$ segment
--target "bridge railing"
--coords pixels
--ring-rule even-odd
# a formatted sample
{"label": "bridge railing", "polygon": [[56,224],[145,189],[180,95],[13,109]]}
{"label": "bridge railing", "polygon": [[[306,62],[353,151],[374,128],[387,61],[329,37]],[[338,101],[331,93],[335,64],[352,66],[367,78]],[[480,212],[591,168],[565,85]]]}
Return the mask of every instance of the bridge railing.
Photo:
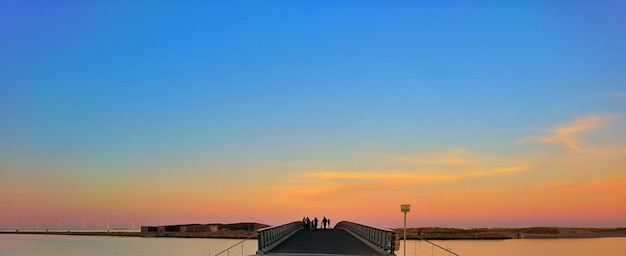
{"label": "bridge railing", "polygon": [[304,227],[301,221],[296,221],[278,226],[261,229],[258,230],[258,250],[257,254],[263,253],[271,249],[271,247],[275,246],[279,243],[285,238]]}
{"label": "bridge railing", "polygon": [[335,228],[341,228],[349,231],[357,235],[370,242],[384,251],[390,254],[394,254],[394,253],[398,248],[393,230],[381,229],[372,227],[352,222],[342,221],[336,224]]}

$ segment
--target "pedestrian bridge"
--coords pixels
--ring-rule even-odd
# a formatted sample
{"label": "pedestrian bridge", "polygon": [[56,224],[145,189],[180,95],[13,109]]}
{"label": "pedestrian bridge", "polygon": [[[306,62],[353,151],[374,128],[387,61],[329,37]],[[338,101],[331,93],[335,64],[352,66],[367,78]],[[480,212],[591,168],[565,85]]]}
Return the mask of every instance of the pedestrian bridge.
{"label": "pedestrian bridge", "polygon": [[340,222],[332,229],[304,229],[304,225],[300,220],[282,225],[259,230],[258,245],[258,249],[257,254],[276,255],[370,255],[395,255],[394,253],[398,248],[398,241],[392,230],[381,229],[367,226],[356,223],[344,221]]}

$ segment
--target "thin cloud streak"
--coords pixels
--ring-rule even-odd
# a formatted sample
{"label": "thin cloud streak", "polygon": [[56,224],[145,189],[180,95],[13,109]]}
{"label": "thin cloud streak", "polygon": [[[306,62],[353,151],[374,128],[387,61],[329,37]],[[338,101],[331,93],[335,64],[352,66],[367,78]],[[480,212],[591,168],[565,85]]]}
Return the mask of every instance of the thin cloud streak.
{"label": "thin cloud streak", "polygon": [[408,173],[372,173],[350,172],[314,172],[310,173],[307,173],[302,176],[315,178],[336,180],[337,179],[365,180],[372,180],[395,179],[408,179],[414,176]]}
{"label": "thin cloud streak", "polygon": [[594,191],[598,191],[615,190],[619,193],[626,193],[622,188],[626,187],[626,174],[621,176],[616,176],[603,178],[585,182],[554,183],[544,184],[539,184],[529,187],[531,189],[550,190],[554,190],[561,191],[569,193],[590,193]]}
{"label": "thin cloud streak", "polygon": [[581,145],[580,136],[594,131],[597,129],[606,125],[618,117],[618,115],[606,115],[602,116],[594,115],[591,115],[577,119],[566,125],[561,126],[548,130],[546,135],[542,136],[530,136],[517,140],[515,144],[541,143],[539,144],[553,144],[560,145],[570,150],[578,150],[582,148]]}
{"label": "thin cloud streak", "polygon": [[368,147],[377,147],[381,146],[381,143],[374,141],[369,140],[367,141],[362,141],[359,143],[363,146]]}
{"label": "thin cloud streak", "polygon": [[626,93],[622,92],[618,92],[609,94],[611,96],[618,97],[624,99],[626,99]]}
{"label": "thin cloud streak", "polygon": [[466,158],[472,152],[462,147],[445,153],[425,157],[402,155],[376,154],[375,156],[391,162],[419,165],[451,166],[465,166],[470,165],[471,161]]}
{"label": "thin cloud streak", "polygon": [[296,162],[280,161],[263,159],[264,160],[258,160],[257,162],[262,164],[269,165],[284,167],[296,168],[300,168],[301,166],[301,164]]}
{"label": "thin cloud streak", "polygon": [[294,198],[311,197],[323,197],[329,195],[335,195],[349,192],[370,191],[375,191],[397,187],[402,186],[406,186],[414,184],[408,181],[394,180],[395,181],[378,182],[358,184],[348,185],[335,184],[331,185],[310,186],[302,187],[292,190],[290,197]]}
{"label": "thin cloud streak", "polygon": [[477,171],[458,174],[426,174],[404,173],[372,173],[350,172],[315,172],[302,174],[307,178],[317,178],[329,180],[378,180],[401,179],[413,181],[412,183],[429,181],[452,180],[466,179],[497,175],[518,172],[530,170],[530,168],[526,166],[516,166],[510,167],[500,168],[488,171]]}
{"label": "thin cloud streak", "polygon": [[295,184],[288,187],[274,188],[285,191],[290,191],[288,197],[298,198],[310,196],[319,197],[330,194],[360,191],[369,191],[389,189],[420,184],[459,180],[473,179],[497,175],[501,175],[531,170],[526,166],[513,166],[484,171],[475,171],[457,174],[450,174],[434,173],[420,174],[404,172],[390,173],[371,173],[349,172],[314,172],[301,174],[299,178],[293,180],[303,180],[307,183]]}

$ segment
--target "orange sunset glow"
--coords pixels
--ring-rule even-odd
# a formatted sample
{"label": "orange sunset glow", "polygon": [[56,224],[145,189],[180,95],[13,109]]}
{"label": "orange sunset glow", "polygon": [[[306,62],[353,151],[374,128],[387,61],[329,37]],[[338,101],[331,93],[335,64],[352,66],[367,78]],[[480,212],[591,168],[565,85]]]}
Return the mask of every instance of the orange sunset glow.
{"label": "orange sunset glow", "polygon": [[404,2],[367,2],[362,6],[334,2],[254,3],[247,7],[228,2],[140,5],[41,3],[0,3],[0,230],[34,229],[40,220],[41,229],[58,229],[60,220],[66,229],[81,229],[84,220],[88,229],[104,229],[108,217],[113,228],[130,229],[133,217],[138,226],[189,223],[222,223],[253,222],[274,225],[326,215],[334,223],[347,220],[383,228],[402,227],[401,204],[410,204],[409,227],[524,227],[531,226],[626,227],[626,59],[623,8],[586,8],[545,3],[517,3],[453,5]]}

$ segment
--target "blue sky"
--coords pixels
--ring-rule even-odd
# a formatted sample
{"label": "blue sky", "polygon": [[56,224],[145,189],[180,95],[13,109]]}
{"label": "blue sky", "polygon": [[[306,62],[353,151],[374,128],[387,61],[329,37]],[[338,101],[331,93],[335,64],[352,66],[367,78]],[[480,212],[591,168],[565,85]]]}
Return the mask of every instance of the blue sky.
{"label": "blue sky", "polygon": [[[30,170],[24,181],[4,179],[3,183],[35,186],[29,180],[54,172],[49,182],[62,184],[65,178],[92,172],[115,181],[127,175],[183,172],[193,179],[209,173],[218,182],[228,182],[266,172],[276,175],[321,170],[363,170],[367,172],[397,171],[397,167],[386,162],[363,166],[372,154],[427,155],[463,149],[487,155],[532,158],[545,140],[528,140],[541,143],[515,143],[520,139],[580,120],[611,120],[610,138],[622,138],[626,74],[626,6],[621,1],[513,1],[509,2],[409,1],[384,2],[370,1],[257,1],[174,2],[74,1],[1,1],[0,12],[0,166],[5,174]],[[25,204],[15,204],[12,215],[29,214]],[[622,162],[609,168],[614,177]],[[290,184],[289,180],[278,181],[271,186]],[[284,163],[281,167],[262,163]],[[584,119],[589,116],[610,118]]]}

